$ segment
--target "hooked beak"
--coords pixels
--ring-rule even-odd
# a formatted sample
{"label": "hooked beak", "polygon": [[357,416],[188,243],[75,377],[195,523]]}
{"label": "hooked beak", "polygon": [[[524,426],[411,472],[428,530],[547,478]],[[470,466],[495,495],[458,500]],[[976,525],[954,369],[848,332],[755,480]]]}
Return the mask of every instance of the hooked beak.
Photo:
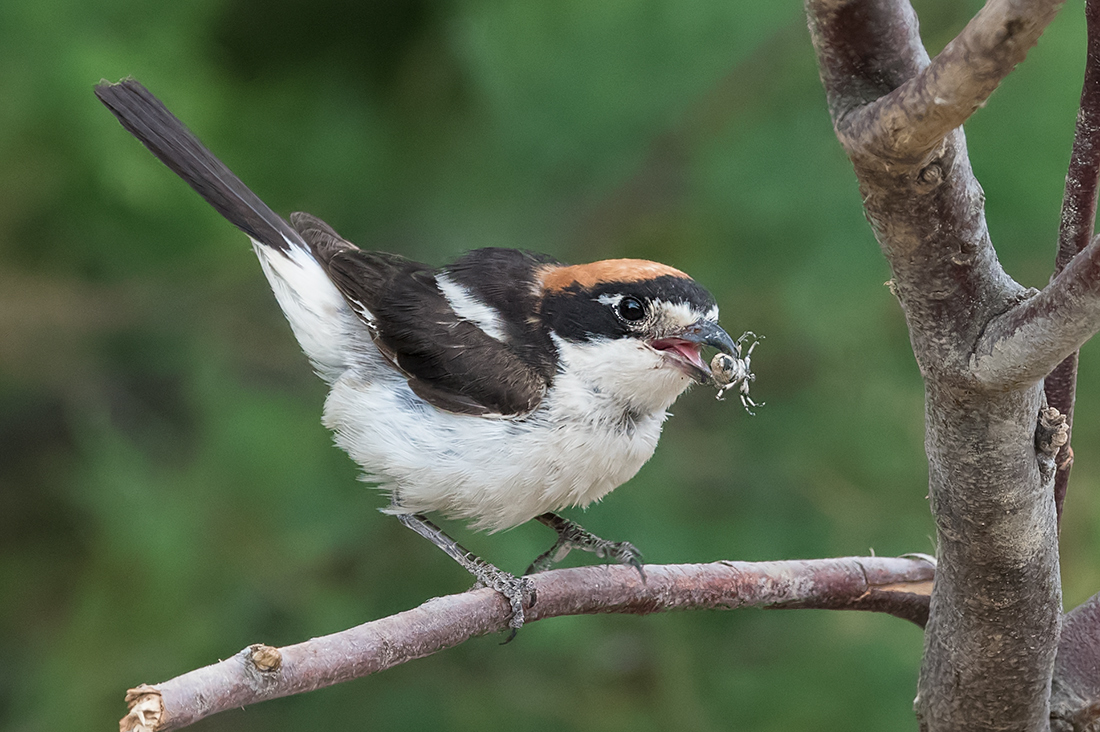
{"label": "hooked beak", "polygon": [[710,366],[700,357],[703,346],[711,346],[736,358],[740,357],[740,347],[716,322],[704,319],[700,319],[673,336],[656,340],[650,343],[651,347],[663,353],[697,382],[708,383],[714,381]]}
{"label": "hooked beak", "polygon": [[712,346],[732,356],[739,357],[740,349],[736,342],[715,322],[708,320],[699,320],[687,328],[679,335],[686,341]]}

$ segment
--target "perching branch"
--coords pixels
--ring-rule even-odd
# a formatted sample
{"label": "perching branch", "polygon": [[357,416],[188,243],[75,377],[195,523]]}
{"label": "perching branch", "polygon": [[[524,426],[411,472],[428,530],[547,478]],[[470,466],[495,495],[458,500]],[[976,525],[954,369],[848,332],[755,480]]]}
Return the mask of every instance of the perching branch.
{"label": "perching branch", "polygon": [[[915,555],[901,558],[874,557],[765,562],[718,562],[701,565],[647,565],[645,585],[631,566],[601,566],[555,570],[533,576],[538,598],[526,615],[528,623],[556,616],[603,613],[647,614],[677,609],[729,609],[743,607],[844,609],[887,613],[924,625],[934,571],[931,559]],[[364,676],[458,645],[473,637],[506,630],[510,609],[503,597],[488,589],[480,589],[430,600],[417,608],[337,633],[278,649],[258,643],[228,659],[159,684],[139,686],[126,694],[130,712],[120,721],[121,732],[161,732],[181,728],[220,711],[320,688]]]}

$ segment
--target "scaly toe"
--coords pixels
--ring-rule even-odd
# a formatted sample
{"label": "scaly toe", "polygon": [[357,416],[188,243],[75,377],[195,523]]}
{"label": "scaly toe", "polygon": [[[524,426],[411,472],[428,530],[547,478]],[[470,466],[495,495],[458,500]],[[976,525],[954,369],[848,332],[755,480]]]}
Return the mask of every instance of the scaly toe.
{"label": "scaly toe", "polygon": [[628,542],[617,542],[611,546],[608,556],[615,559],[619,562],[633,567],[638,572],[643,583],[646,583],[646,575],[643,566],[641,552],[632,544]]}
{"label": "scaly toe", "polygon": [[518,631],[525,623],[525,613],[524,608],[525,600],[528,607],[533,606],[536,600],[536,592],[533,582],[525,577],[518,577],[502,572],[494,580],[491,586],[493,590],[504,596],[509,602],[512,614],[508,622],[511,632],[502,645],[508,644],[515,638]]}

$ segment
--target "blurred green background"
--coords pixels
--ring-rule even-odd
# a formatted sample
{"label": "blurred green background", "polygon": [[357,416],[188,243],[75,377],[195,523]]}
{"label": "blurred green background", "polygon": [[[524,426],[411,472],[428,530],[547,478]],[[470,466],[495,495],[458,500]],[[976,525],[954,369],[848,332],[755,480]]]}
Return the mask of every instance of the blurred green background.
{"label": "blurred green background", "polygon": [[[439,551],[375,510],[383,504],[318,423],[324,392],[293,340],[244,238],[131,138],[91,94],[94,82],[133,75],[152,89],[277,211],[310,210],[359,244],[437,263],[487,244],[543,250],[570,262],[624,256],[658,259],[688,271],[714,291],[731,334],[750,329],[768,336],[755,355],[757,417],[703,388],[680,399],[655,457],[635,480],[577,518],[598,535],[632,540],[656,563],[932,552],[923,449],[922,389],[899,308],[883,284],[889,275],[863,217],[853,174],[831,131],[800,4],[704,0],[373,0],[199,0],[195,2],[6,0],[0,14],[0,728],[20,732],[114,728],[126,688],[175,676],[260,641],[280,645],[346,628],[468,587],[470,579]],[[203,730],[393,729],[667,730],[916,729],[911,711],[921,648],[920,630],[899,620],[867,614],[739,611],[555,619],[530,625],[508,647],[492,636],[351,684],[212,717]],[[971,157],[988,197],[989,227],[1007,270],[1026,285],[1043,286],[1050,270],[1084,53],[1083,2],[1072,0],[1022,66],[967,127]],[[1075,441],[1077,456],[1063,533],[1065,601],[1072,607],[1100,588],[1098,470],[1100,351],[1090,345],[1083,357]],[[553,537],[537,524],[490,537],[450,524],[462,542],[505,569],[521,570]],[[934,53],[961,28],[980,2],[919,1],[925,41]]]}

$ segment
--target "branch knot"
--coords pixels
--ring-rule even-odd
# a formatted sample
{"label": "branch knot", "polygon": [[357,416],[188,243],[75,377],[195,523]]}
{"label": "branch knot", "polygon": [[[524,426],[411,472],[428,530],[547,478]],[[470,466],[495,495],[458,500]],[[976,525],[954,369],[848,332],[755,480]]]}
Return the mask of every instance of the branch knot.
{"label": "branch knot", "polygon": [[1053,407],[1044,407],[1040,412],[1035,436],[1037,449],[1046,457],[1052,458],[1062,446],[1066,444],[1068,440],[1069,428],[1066,416]]}

